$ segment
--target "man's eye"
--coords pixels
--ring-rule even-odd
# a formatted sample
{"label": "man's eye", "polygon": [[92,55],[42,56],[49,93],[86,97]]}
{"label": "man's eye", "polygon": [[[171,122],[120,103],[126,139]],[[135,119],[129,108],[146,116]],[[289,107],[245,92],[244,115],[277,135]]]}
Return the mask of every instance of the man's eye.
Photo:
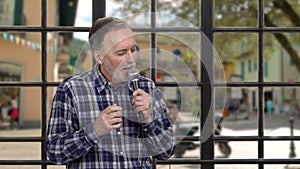
{"label": "man's eye", "polygon": [[131,48],[131,52],[135,52],[137,49],[138,48],[135,47]]}
{"label": "man's eye", "polygon": [[122,56],[126,53],[124,52],[117,52],[116,54],[119,56]]}

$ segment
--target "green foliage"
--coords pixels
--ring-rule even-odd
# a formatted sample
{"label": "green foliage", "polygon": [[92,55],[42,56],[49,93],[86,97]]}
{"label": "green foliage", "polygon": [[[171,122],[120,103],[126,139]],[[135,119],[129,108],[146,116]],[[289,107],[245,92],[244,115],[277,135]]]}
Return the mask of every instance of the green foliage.
{"label": "green foliage", "polygon": [[70,52],[71,56],[78,56],[80,53],[83,46],[87,43],[89,42],[84,41],[79,39],[73,38],[71,42],[70,43]]}
{"label": "green foliage", "polygon": [[[214,0],[214,27],[244,27],[257,28],[259,24],[258,13],[259,9],[258,4],[259,0],[253,0],[249,1],[241,0]],[[257,57],[258,36],[257,32],[249,33],[245,37],[245,33],[240,34],[224,33],[220,36],[215,34],[214,42],[216,50],[219,54],[223,62],[246,57]],[[299,1],[295,0],[265,0],[263,5],[264,17],[264,26],[269,27],[300,27],[300,8]],[[161,13],[173,15],[188,21],[197,26],[200,26],[200,0],[179,0],[175,1],[157,0],[157,11]],[[284,33],[286,34],[272,32],[270,37],[268,32],[264,34],[264,56],[272,56],[274,51],[274,47],[280,45],[289,55],[296,64],[299,72],[300,70],[300,59],[297,55],[297,47],[294,46],[300,41],[300,37],[295,33]],[[114,0],[115,2],[123,4],[121,8],[115,12],[123,16],[126,15],[144,12],[150,12],[150,1],[120,0]]]}
{"label": "green foliage", "polygon": [[215,3],[214,12],[215,26],[218,27],[227,27],[231,26],[248,27],[256,27],[258,23],[257,13],[256,11],[258,7],[257,1],[233,0],[221,0],[223,1],[216,0]]}

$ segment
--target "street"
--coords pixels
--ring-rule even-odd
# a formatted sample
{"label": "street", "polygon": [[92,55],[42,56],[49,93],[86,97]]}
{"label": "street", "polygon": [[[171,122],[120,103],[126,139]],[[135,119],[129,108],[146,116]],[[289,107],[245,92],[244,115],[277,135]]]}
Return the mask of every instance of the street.
{"label": "street", "polygon": [[[41,146],[39,142],[2,142],[0,145],[1,152],[0,157],[1,160],[40,160]],[[252,114],[248,120],[244,119],[240,119],[236,120],[229,117],[223,121],[222,135],[231,136],[256,136],[258,132],[256,116]],[[289,121],[290,117],[282,115],[274,115],[265,119],[265,127],[264,134],[267,136],[289,136],[290,132]],[[231,146],[232,152],[229,158],[232,159],[250,159],[257,158],[257,141],[232,141],[228,143]],[[264,144],[265,150],[264,152],[265,158],[269,158],[284,159],[289,158],[290,148],[290,141],[265,141]],[[0,135],[5,137],[8,136],[28,137],[35,136],[40,136],[41,129],[20,129],[18,130],[0,130]],[[258,165],[252,164],[235,164],[237,165],[229,164],[225,165],[223,164],[215,165],[215,169],[258,169]],[[290,169],[300,169],[300,165],[289,165],[279,164],[277,165],[265,165],[264,169],[286,169],[287,166]],[[199,165],[172,165],[171,167],[166,165],[160,165],[156,167],[159,169],[178,168],[183,169],[200,168]],[[197,149],[185,151],[187,152],[182,156],[186,158],[192,157],[195,158],[199,158],[200,150],[198,147]],[[300,118],[295,116],[294,123],[294,135],[300,135]],[[10,166],[1,166],[1,169],[10,169],[14,168],[31,169],[38,169],[39,166]],[[295,148],[296,158],[300,157],[300,141],[295,141]],[[215,145],[215,158],[221,158],[222,155]],[[48,166],[49,169],[61,169],[65,166]],[[197,135],[199,135],[199,129]]]}
{"label": "street", "polygon": [[[250,114],[249,119],[241,118],[236,119],[232,117],[225,118],[222,124],[222,128],[221,135],[230,136],[258,136],[258,123],[257,118],[255,114]],[[266,136],[290,136],[290,116],[286,115],[282,115],[276,114],[277,115],[267,116],[266,115],[264,127],[265,125],[264,134]],[[232,150],[232,154],[228,157],[231,159],[254,159],[258,157],[258,146],[257,141],[230,141],[229,144]],[[264,141],[264,157],[267,159],[271,158],[280,159],[285,159],[289,158],[291,141]],[[215,165],[215,169],[258,169],[258,165],[254,164],[219,164]],[[300,169],[300,165],[293,165],[277,164],[271,165],[269,164],[264,166],[265,169]],[[200,150],[198,147],[197,149],[190,151],[186,152],[183,157],[188,158],[188,157],[199,158]],[[294,135],[300,135],[300,118],[295,116],[294,121]],[[296,159],[300,154],[300,144],[299,140],[294,142],[295,147]],[[221,152],[219,151],[217,146],[215,146],[215,158],[223,158]],[[191,165],[178,165],[178,167],[183,168],[199,168],[199,166]],[[172,168],[176,168],[174,165]],[[199,135],[199,132],[196,134]]]}

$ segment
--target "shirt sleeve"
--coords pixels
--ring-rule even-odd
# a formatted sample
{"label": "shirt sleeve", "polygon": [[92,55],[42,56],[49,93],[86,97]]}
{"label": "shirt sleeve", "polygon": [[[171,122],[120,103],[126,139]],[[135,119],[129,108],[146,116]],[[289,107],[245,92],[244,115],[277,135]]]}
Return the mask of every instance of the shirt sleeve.
{"label": "shirt sleeve", "polygon": [[168,117],[167,118],[166,106],[165,102],[162,97],[159,89],[155,88],[151,93],[152,99],[152,108],[151,106],[153,120],[149,123],[144,125],[143,127],[146,138],[145,137],[146,144],[148,148],[148,153],[155,158],[161,160],[165,160],[169,158],[173,155],[175,148],[175,140],[174,131],[172,127],[171,123]]}
{"label": "shirt sleeve", "polygon": [[50,117],[48,127],[46,143],[46,148],[47,156],[49,160],[57,164],[64,164],[71,161],[83,156],[85,154],[94,146],[95,142],[87,134],[84,129],[79,129],[79,124],[77,114],[74,107],[74,101],[71,96],[72,96],[70,88],[60,86],[57,90],[55,95],[53,99]]}

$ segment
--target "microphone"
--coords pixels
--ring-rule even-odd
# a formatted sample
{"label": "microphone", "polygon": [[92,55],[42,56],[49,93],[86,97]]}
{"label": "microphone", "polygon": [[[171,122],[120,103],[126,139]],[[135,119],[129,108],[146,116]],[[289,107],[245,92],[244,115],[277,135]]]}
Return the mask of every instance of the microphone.
{"label": "microphone", "polygon": [[[128,72],[128,82],[129,88],[133,91],[137,90],[139,87],[139,71],[136,69],[132,69],[132,70]],[[141,134],[140,137],[142,138],[146,138],[145,135],[144,131],[142,130],[143,126],[142,128],[143,115],[142,113],[138,113],[137,115],[138,119],[137,119],[138,121],[137,122],[139,123],[140,129],[139,133]]]}
{"label": "microphone", "polygon": [[140,87],[138,85],[139,79],[133,79],[132,82],[132,88],[134,92],[136,90]]}
{"label": "microphone", "polygon": [[132,69],[132,70],[128,72],[128,76],[129,88],[133,90],[134,91],[138,89],[139,87],[139,71],[136,69]]}

